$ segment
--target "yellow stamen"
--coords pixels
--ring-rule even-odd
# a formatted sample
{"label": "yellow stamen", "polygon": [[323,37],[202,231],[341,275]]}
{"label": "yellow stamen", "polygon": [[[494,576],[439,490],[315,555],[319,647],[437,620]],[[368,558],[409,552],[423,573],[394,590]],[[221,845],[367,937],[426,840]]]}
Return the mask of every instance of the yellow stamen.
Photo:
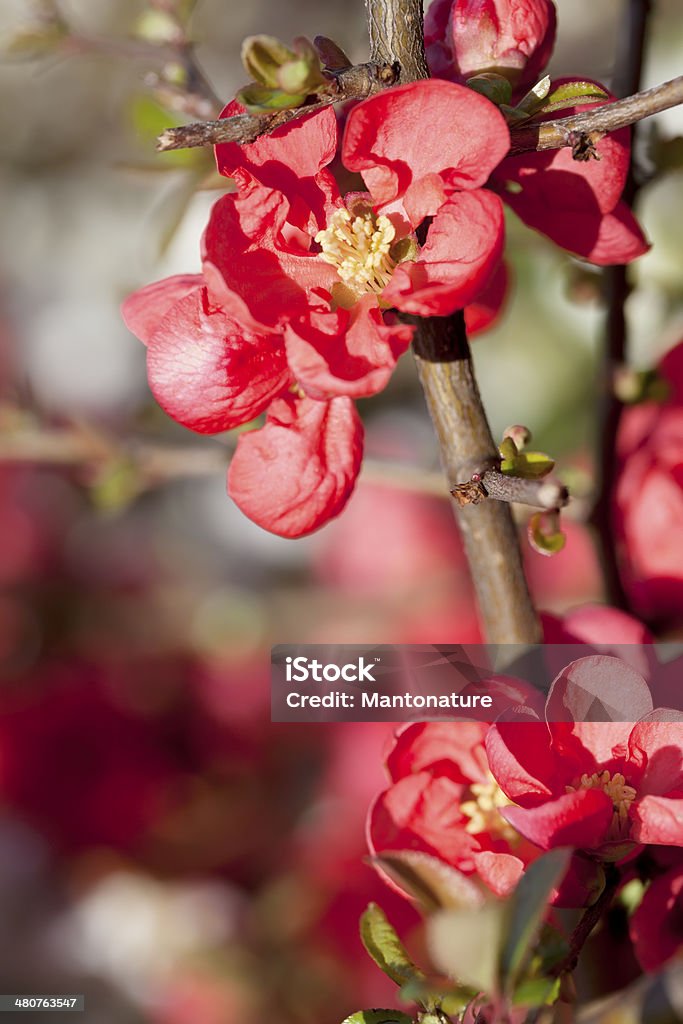
{"label": "yellow stamen", "polygon": [[597,789],[603,791],[612,801],[613,813],[608,832],[608,839],[614,841],[627,838],[629,833],[629,809],[637,794],[635,789],[626,783],[624,775],[618,772],[613,775],[607,770],[589,775],[585,773],[572,785],[565,786],[567,794],[582,789]]}
{"label": "yellow stamen", "polygon": [[344,208],[335,211],[327,228],[316,235],[315,240],[321,247],[320,257],[336,268],[340,278],[358,297],[368,292],[380,293],[389,281],[396,264],[390,253],[391,246],[395,239],[395,228],[385,215],[376,216],[371,209],[355,215]]}
{"label": "yellow stamen", "polygon": [[510,841],[518,838],[518,834],[505,820],[499,813],[499,808],[513,804],[502,791],[492,775],[489,775],[489,781],[485,783],[472,783],[468,790],[473,798],[460,805],[461,812],[471,819],[464,829],[469,833],[475,835],[484,832],[492,833],[497,837],[504,838]]}

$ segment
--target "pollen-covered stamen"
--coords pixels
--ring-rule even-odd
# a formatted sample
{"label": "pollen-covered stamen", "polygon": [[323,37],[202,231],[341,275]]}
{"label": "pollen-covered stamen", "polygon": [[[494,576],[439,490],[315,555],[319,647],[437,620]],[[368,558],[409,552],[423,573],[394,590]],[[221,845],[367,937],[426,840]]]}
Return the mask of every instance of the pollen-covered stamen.
{"label": "pollen-covered stamen", "polygon": [[390,252],[395,239],[395,228],[385,215],[376,215],[370,208],[359,214],[354,214],[343,208],[335,211],[327,228],[316,235],[314,240],[321,245],[321,258],[335,267],[341,280],[358,296],[368,292],[380,293],[390,279],[396,263]]}
{"label": "pollen-covered stamen", "polygon": [[611,799],[613,807],[613,813],[608,832],[608,840],[620,840],[628,837],[629,827],[629,809],[637,794],[635,789],[626,783],[624,775],[618,772],[613,775],[607,770],[589,775],[585,773],[572,785],[565,786],[567,794],[582,789],[600,789]]}
{"label": "pollen-covered stamen", "polygon": [[473,835],[485,832],[510,841],[519,838],[518,834],[500,814],[499,809],[512,803],[502,791],[491,774],[490,781],[483,783],[472,783],[469,788],[472,799],[460,804],[460,811],[470,819],[464,830]]}

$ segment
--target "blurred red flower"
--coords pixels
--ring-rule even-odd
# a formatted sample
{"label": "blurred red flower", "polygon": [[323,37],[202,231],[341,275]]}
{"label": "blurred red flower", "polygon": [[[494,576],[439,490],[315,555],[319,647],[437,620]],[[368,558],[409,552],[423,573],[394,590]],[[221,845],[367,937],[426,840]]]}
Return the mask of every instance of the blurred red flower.
{"label": "blurred red flower", "polygon": [[659,620],[668,625],[679,623],[683,617],[683,546],[680,541],[683,518],[683,341],[660,362],[659,371],[671,390],[665,403],[647,402],[623,410],[619,432],[617,452],[620,465],[620,472],[614,497],[614,520],[623,563],[623,581],[635,611],[647,620]]}

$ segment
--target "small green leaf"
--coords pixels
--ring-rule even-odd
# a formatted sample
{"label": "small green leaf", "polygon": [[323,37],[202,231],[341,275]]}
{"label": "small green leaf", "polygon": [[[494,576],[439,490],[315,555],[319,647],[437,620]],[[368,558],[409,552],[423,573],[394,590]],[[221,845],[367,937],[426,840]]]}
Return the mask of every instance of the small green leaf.
{"label": "small green leaf", "polygon": [[413,962],[408,955],[400,939],[383,912],[376,904],[371,903],[361,917],[360,926],[361,939],[367,952],[384,973],[398,985],[402,985],[414,979],[424,979],[425,975]]}
{"label": "small green leaf", "polygon": [[514,440],[509,436],[505,436],[499,446],[499,451],[502,459],[513,462],[518,457],[518,449]]}
{"label": "small green leaf", "polygon": [[576,81],[563,84],[552,91],[548,96],[545,104],[542,109],[544,113],[549,109],[556,110],[577,105],[577,101],[583,103],[609,99],[608,93],[594,83],[583,81]]}
{"label": "small green leaf", "polygon": [[373,858],[371,862],[377,865],[403,889],[418,902],[423,910],[428,913],[440,909],[482,906],[485,898],[481,890],[472,880],[443,861],[424,852],[407,850],[388,852]]}
{"label": "small green leaf", "polygon": [[287,47],[276,38],[266,35],[255,35],[246,38],[242,44],[241,59],[247,73],[256,83],[274,90],[278,85],[278,72],[283,65],[296,59],[296,55]]}
{"label": "small green leaf", "polygon": [[540,478],[551,472],[555,465],[554,460],[550,458],[546,453],[531,451],[521,453],[517,456],[516,463],[516,475],[526,478]]}
{"label": "small green leaf", "polygon": [[529,957],[541,927],[552,894],[567,870],[572,853],[571,849],[556,849],[542,856],[531,864],[522,876],[509,902],[509,917],[500,962],[500,977],[507,991],[513,990],[521,969]]}
{"label": "small green leaf", "polygon": [[550,77],[546,75],[527,92],[514,109],[524,114],[533,116],[541,109],[550,92],[551,82]]}
{"label": "small green leaf", "polygon": [[555,510],[543,512],[538,512],[531,516],[527,528],[528,539],[531,547],[539,553],[550,556],[559,552],[565,547],[566,537],[559,527],[559,513]]}
{"label": "small green leaf", "polygon": [[512,1000],[514,1005],[529,1007],[534,1007],[553,1004],[558,998],[560,987],[560,978],[553,978],[540,977],[522,981],[515,991]]}
{"label": "small green leaf", "polygon": [[366,1010],[360,1010],[345,1018],[342,1024],[413,1024],[412,1018],[406,1014],[397,1010],[391,1009],[368,1009]]}
{"label": "small green leaf", "polygon": [[279,89],[272,89],[259,85],[253,84],[243,88],[237,95],[237,99],[249,112],[255,114],[277,110],[294,109],[304,105],[307,94],[294,95]]}
{"label": "small green leaf", "polygon": [[502,104],[509,105],[512,95],[512,86],[509,80],[493,73],[485,73],[474,76],[466,81],[466,85],[474,91],[484,96],[499,107]]}

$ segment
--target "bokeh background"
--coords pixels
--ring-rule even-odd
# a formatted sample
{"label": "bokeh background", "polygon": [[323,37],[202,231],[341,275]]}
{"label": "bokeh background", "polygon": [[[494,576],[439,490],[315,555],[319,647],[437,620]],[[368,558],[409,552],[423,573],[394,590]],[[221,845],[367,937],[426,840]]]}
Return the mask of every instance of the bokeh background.
{"label": "bokeh background", "polygon": [[[362,858],[364,810],[383,782],[381,756],[388,725],[270,725],[267,651],[276,642],[470,642],[479,638],[472,594],[447,501],[436,492],[437,452],[410,358],[406,356],[386,393],[360,405],[368,430],[369,467],[343,516],[310,539],[290,542],[268,535],[244,518],[226,497],[223,471],[232,440],[194,437],[168,420],[147,392],[143,349],[120,322],[119,304],[128,292],[163,275],[199,269],[199,237],[219,188],[208,153],[156,156],[153,136],[174,118],[151,96],[163,63],[130,45],[148,5],[142,0],[64,0],[58,5],[78,41],[69,51],[27,52],[25,32],[50,5],[4,0],[0,8],[0,224],[0,891],[0,992],[86,993],[88,1022],[222,1024],[246,1020],[333,1024],[361,1006],[394,1004],[390,988],[361,950],[356,920],[369,899],[379,899],[399,925],[411,926],[411,909],[383,888]],[[552,453],[577,497],[566,521],[567,549],[552,560],[526,550],[529,576],[539,606],[556,613],[604,597],[593,541],[582,521],[589,497],[595,424],[594,381],[604,312],[599,301],[599,278],[510,217],[509,230],[513,288],[500,326],[475,342],[475,357],[487,409],[498,434],[510,421],[529,424],[539,447]],[[243,82],[239,45],[251,33],[329,35],[359,61],[366,57],[363,4],[198,0],[190,25],[200,62],[219,96],[227,100]],[[655,247],[634,269],[638,286],[628,303],[633,366],[646,368],[683,335],[683,175],[673,146],[670,169],[640,193],[639,214]],[[610,81],[621,3],[616,0],[559,0],[559,41],[550,71]],[[679,74],[683,34],[679,0],[660,0],[655,5],[645,85]],[[681,113],[673,111],[656,119],[660,138],[683,134]],[[648,126],[641,156],[647,166],[658,140]]]}

